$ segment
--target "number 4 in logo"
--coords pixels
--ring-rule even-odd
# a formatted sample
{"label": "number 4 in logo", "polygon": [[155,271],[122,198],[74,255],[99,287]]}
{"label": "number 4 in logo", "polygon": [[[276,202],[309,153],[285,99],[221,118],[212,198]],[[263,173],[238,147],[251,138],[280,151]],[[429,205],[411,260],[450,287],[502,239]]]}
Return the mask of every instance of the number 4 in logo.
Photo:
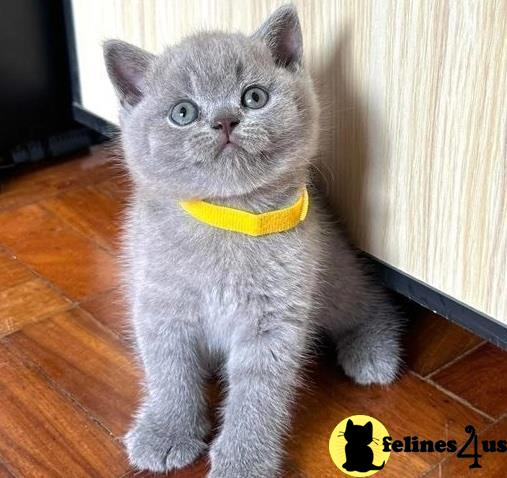
{"label": "number 4 in logo", "polygon": [[[458,452],[457,455],[458,458],[474,458],[474,462],[468,466],[470,469],[475,468],[482,468],[478,459],[483,456],[479,454],[478,449],[478,438],[475,429],[472,425],[468,425],[465,429],[466,432],[470,434],[468,440]],[[473,453],[464,453],[472,444],[473,448]]]}

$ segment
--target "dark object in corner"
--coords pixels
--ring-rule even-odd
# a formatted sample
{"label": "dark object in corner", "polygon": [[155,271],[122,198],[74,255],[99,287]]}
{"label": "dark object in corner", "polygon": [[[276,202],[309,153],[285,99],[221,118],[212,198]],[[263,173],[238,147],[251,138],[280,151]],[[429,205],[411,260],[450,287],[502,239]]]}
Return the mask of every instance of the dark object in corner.
{"label": "dark object in corner", "polygon": [[18,0],[14,2],[3,2],[0,17],[0,125],[0,169],[12,168],[20,163],[33,162],[70,153],[86,147],[100,139],[99,135],[88,130],[74,121],[72,116],[71,85],[68,61],[63,6],[61,1]]}

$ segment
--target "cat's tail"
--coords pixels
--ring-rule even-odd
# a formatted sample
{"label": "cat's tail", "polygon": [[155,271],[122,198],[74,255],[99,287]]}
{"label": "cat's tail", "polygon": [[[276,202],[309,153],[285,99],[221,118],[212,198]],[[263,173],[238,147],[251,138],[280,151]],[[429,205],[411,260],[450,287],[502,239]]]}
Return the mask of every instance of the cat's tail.
{"label": "cat's tail", "polygon": [[384,468],[385,462],[385,461],[379,466],[377,466],[373,464],[372,465],[370,468],[370,470],[380,470]]}

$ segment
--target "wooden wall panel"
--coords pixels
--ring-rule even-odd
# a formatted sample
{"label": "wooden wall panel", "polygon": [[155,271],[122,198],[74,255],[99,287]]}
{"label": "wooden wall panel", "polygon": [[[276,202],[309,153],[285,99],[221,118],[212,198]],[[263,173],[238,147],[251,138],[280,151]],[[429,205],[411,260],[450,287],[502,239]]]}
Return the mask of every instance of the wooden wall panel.
{"label": "wooden wall panel", "polygon": [[[323,103],[322,142],[320,168],[326,176],[327,192],[356,243],[378,258],[483,313],[507,324],[507,159],[507,0],[296,0],[304,31],[307,66],[314,76]],[[101,60],[100,42],[108,38],[121,38],[156,52],[200,28],[252,32],[267,14],[283,2],[276,0],[73,0],[83,106],[103,118],[116,123],[116,103]]]}

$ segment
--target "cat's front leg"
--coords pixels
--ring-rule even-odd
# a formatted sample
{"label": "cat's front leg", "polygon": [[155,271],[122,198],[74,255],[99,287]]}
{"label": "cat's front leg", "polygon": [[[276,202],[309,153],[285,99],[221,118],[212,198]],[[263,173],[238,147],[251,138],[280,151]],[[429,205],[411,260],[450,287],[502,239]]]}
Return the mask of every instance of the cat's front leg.
{"label": "cat's front leg", "polygon": [[[159,316],[152,310],[142,310],[143,316],[136,324],[137,339],[145,371],[147,391],[142,404],[136,415],[135,423],[124,439],[131,464],[138,469],[160,472],[183,467],[194,461],[204,450],[206,446],[204,440],[209,431],[203,387],[204,374],[199,353],[197,327],[189,320]],[[181,311],[185,311],[185,307],[177,307]],[[175,307],[168,307],[164,311]]]}
{"label": "cat's front leg", "polygon": [[283,439],[290,423],[290,409],[295,397],[295,390],[307,339],[307,332],[295,323],[286,322],[263,331],[256,329],[240,333],[235,338],[227,364],[227,373],[229,384],[229,390],[224,409],[224,420],[221,432],[210,448],[211,471],[207,478],[273,478],[279,476],[283,455]]}

